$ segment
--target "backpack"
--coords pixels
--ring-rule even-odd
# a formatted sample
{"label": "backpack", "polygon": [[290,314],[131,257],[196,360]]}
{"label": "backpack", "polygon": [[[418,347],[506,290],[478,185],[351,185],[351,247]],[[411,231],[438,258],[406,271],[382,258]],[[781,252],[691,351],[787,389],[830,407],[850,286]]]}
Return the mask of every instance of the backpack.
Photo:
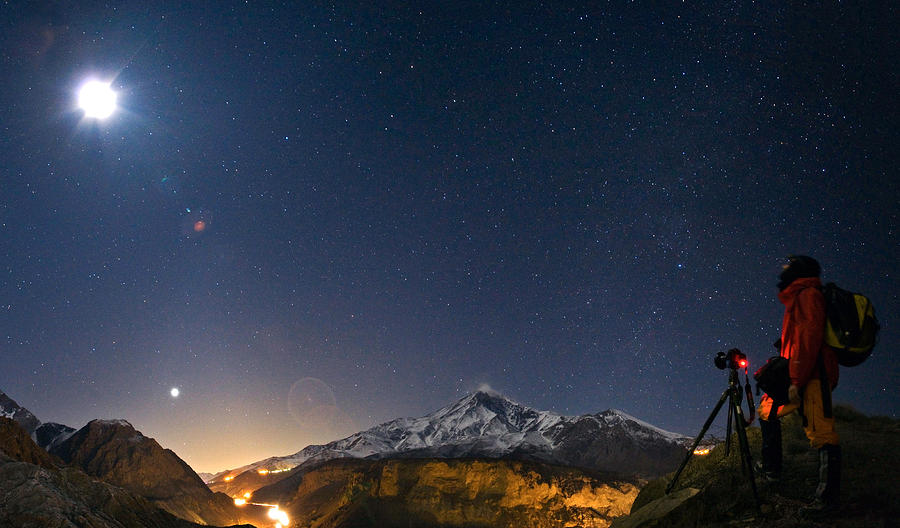
{"label": "backpack", "polygon": [[840,365],[850,367],[858,365],[868,358],[877,342],[877,337],[880,326],[874,312],[874,308],[870,300],[864,295],[845,290],[832,283],[827,283],[823,288],[826,310],[825,344],[834,350]]}
{"label": "backpack", "polygon": [[789,403],[788,393],[791,382],[789,372],[789,360],[779,355],[770,357],[765,364],[755,372],[754,377],[757,383],[757,395],[760,390],[764,392],[772,399],[776,406],[784,405]]}

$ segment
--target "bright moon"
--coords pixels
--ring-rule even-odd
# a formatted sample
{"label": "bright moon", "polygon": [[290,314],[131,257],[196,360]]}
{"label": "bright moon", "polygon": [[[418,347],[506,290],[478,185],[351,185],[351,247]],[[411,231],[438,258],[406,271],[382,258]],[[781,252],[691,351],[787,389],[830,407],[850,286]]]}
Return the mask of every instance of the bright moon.
{"label": "bright moon", "polygon": [[171,397],[176,398],[179,396],[180,392],[178,388],[176,387],[175,387],[171,389],[170,392]]}
{"label": "bright moon", "polygon": [[94,80],[85,83],[80,89],[78,93],[78,105],[85,113],[85,117],[100,119],[104,119],[110,116],[116,110],[117,94],[111,88],[109,84]]}

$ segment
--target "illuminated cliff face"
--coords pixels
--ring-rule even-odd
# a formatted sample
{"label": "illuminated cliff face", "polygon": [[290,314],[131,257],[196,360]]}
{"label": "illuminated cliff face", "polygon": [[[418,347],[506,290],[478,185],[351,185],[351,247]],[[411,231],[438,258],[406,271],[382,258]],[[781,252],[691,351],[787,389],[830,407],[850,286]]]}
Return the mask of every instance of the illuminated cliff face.
{"label": "illuminated cliff face", "polygon": [[607,527],[613,518],[627,514],[639,488],[631,483],[608,480],[585,474],[579,470],[526,462],[485,460],[428,460],[394,459],[377,461],[357,460],[336,460],[300,475],[294,475],[275,485],[259,490],[254,496],[256,500],[280,504],[290,515],[293,524],[321,528],[337,528],[343,526],[447,526],[476,526],[536,528],[565,527]]}

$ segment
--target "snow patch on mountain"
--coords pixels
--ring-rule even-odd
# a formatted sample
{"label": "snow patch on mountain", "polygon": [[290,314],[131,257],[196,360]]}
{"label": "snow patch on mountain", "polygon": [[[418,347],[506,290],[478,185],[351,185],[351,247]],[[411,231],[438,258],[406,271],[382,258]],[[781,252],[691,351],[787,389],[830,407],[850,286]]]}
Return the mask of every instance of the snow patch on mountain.
{"label": "snow patch on mountain", "polygon": [[47,422],[40,425],[35,431],[33,437],[37,444],[48,451],[60,444],[73,435],[76,431],[75,429],[62,424],[51,422]]}
{"label": "snow patch on mountain", "polygon": [[34,432],[41,423],[29,410],[22,407],[0,390],[0,416],[11,419],[17,422],[29,435],[33,435]]}
{"label": "snow patch on mountain", "polygon": [[679,442],[687,437],[678,433],[667,431],[641,420],[618,409],[610,409],[599,414],[598,416],[602,416],[608,425],[615,425],[622,422],[631,422],[637,426],[636,431],[641,431],[647,434],[655,434],[662,438],[675,442]]}
{"label": "snow patch on mountain", "polygon": [[593,415],[571,417],[530,408],[513,401],[492,390],[480,390],[421,418],[400,418],[325,445],[311,445],[294,454],[282,457],[272,457],[235,469],[216,474],[212,482],[248,471],[290,469],[304,464],[338,458],[386,458],[412,456],[455,458],[468,456],[494,458],[517,456],[565,464],[576,458],[571,451],[577,442],[589,441],[614,431],[640,446],[650,444],[683,445],[685,437],[653,426],[619,410],[609,410]]}

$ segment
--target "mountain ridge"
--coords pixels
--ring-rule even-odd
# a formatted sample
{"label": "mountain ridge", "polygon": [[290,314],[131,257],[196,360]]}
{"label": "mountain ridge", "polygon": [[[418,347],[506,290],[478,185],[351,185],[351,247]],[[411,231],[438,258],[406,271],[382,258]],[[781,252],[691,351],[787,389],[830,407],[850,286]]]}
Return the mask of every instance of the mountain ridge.
{"label": "mountain ridge", "polygon": [[[114,489],[115,500],[125,503],[137,501],[133,507],[163,527],[172,522],[184,526],[209,525],[225,526],[256,519],[254,514],[238,509],[230,497],[211,491],[191,467],[171,450],[162,448],[155,439],[144,435],[125,419],[94,419],[78,430],[61,424],[42,422],[0,390],[0,450],[11,460],[5,460],[3,470],[16,480],[24,473],[34,472],[34,468],[16,467],[13,461],[31,466],[37,466],[52,473],[45,486],[25,486],[36,495],[50,494],[60,499],[66,508],[96,507],[91,497],[72,495],[70,491],[79,490],[89,495],[95,490]],[[0,520],[9,515],[18,516],[16,508],[0,511]],[[61,493],[57,486],[66,487],[71,480],[77,481],[72,490]],[[55,519],[56,513],[42,511],[40,515]],[[113,517],[129,517],[118,509]],[[150,508],[158,508],[172,517],[155,512]],[[102,484],[89,484],[91,478]],[[2,493],[17,493],[13,488]]]}
{"label": "mountain ridge", "polygon": [[93,528],[197,528],[208,524],[199,524],[177,517],[146,498],[109,483],[93,478],[77,467],[69,466],[37,445],[20,423],[3,415],[0,419],[0,526],[89,526]]}
{"label": "mountain ridge", "polygon": [[398,418],[326,444],[308,446],[290,455],[269,457],[238,468],[219,472],[206,482],[212,489],[230,494],[261,486],[271,479],[268,475],[338,458],[380,459],[385,458],[510,458],[581,467],[630,475],[655,476],[665,471],[683,455],[689,438],[651,425],[619,410],[611,409],[594,414],[570,416],[530,408],[493,391],[479,390],[420,418]]}
{"label": "mountain ridge", "polygon": [[42,422],[30,411],[20,405],[0,389],[0,417],[10,418],[18,423],[37,445],[49,451],[54,446],[64,441],[76,431],[74,428],[54,422]]}

